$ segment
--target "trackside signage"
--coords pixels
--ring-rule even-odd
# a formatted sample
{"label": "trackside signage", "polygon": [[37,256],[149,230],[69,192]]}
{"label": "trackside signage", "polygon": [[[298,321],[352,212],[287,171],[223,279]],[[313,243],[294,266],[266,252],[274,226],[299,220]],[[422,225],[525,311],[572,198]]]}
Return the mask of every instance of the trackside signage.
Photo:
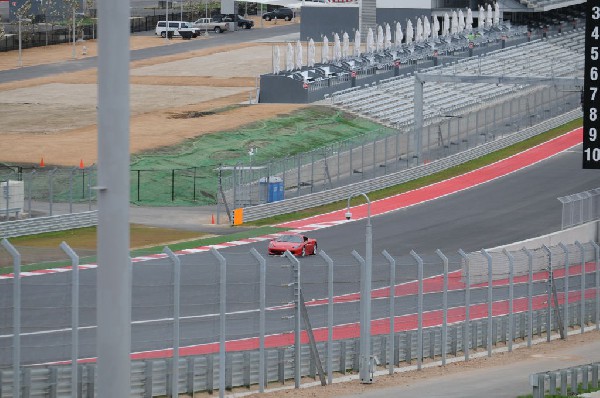
{"label": "trackside signage", "polygon": [[587,1],[585,49],[585,63],[584,90],[582,94],[584,120],[583,125],[583,169],[600,169],[600,136],[599,138],[600,127],[599,110],[600,94],[598,91],[599,86],[600,46],[600,5],[594,1]]}

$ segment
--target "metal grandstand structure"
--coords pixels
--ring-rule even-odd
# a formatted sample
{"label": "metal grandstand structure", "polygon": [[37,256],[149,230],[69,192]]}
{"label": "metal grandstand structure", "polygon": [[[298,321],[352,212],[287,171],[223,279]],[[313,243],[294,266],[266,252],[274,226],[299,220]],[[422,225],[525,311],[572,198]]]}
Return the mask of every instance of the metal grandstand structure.
{"label": "metal grandstand structure", "polygon": [[[561,34],[547,40],[538,40],[533,42],[491,52],[484,56],[462,59],[451,65],[424,69],[420,73],[461,76],[499,76],[536,77],[540,76],[555,77],[581,76],[583,69],[583,53],[584,41],[581,28],[568,33]],[[412,74],[388,79],[370,87],[346,90],[338,93],[331,97],[332,104],[348,111],[392,127],[401,128],[414,125],[414,79]],[[527,89],[527,85],[492,85],[484,83],[463,85],[455,83],[441,83],[424,88],[424,110],[425,123],[434,123],[446,114],[452,112],[467,112],[487,105],[496,100],[516,95]]]}

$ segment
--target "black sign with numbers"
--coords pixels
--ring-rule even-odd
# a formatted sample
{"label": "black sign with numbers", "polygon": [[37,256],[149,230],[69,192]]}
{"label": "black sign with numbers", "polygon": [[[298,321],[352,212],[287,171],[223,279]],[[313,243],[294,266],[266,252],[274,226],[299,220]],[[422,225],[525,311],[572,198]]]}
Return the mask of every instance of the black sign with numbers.
{"label": "black sign with numbers", "polygon": [[599,115],[600,107],[599,79],[600,53],[600,5],[594,1],[587,1],[587,10],[585,46],[585,73],[584,90],[582,94],[584,120],[583,125],[583,169],[600,169],[600,119]]}

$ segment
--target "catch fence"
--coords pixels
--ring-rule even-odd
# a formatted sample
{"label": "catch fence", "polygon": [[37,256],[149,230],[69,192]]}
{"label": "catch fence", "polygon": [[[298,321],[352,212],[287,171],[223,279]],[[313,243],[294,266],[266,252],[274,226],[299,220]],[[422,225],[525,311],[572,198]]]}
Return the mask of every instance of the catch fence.
{"label": "catch fence", "polygon": [[558,198],[562,205],[562,216],[561,221],[562,229],[564,229],[583,224],[600,218],[600,187],[592,190],[582,192]]}
{"label": "catch fence", "polygon": [[[323,251],[311,257],[265,257],[255,250],[218,252],[214,248],[163,254],[135,253],[132,280],[132,397],[169,395],[175,379],[180,393],[224,391],[236,387],[265,389],[268,383],[294,383],[298,388],[304,376],[331,382],[335,374],[358,370],[360,360],[360,310],[362,259],[359,254],[330,256]],[[466,359],[481,347],[491,356],[495,347],[507,347],[510,352],[517,341],[530,345],[540,336],[549,341],[555,332],[566,338],[569,332],[600,328],[600,247],[595,242],[578,243],[547,248],[545,260],[528,249],[483,254],[492,258],[492,273],[485,267],[470,267],[473,255],[462,252],[405,255],[384,251],[373,256],[371,285],[367,294],[371,297],[370,342],[374,371],[393,373],[396,367],[414,363],[420,371],[424,361],[437,360],[443,367],[451,356]],[[20,260],[14,254],[21,252],[4,240],[0,256],[2,271],[13,269],[0,280],[0,392],[3,397],[15,397],[14,388],[20,388],[21,396],[69,394],[75,386],[82,396],[90,396],[95,389],[96,325],[96,286],[94,265],[81,265],[66,245],[55,251],[53,260],[66,268],[18,276],[20,267],[34,259]],[[534,256],[542,262],[534,269]],[[173,360],[173,347],[181,347]],[[312,331],[314,343],[307,337]]]}
{"label": "catch fence", "polygon": [[354,183],[372,179],[411,168],[466,151],[472,148],[501,138],[573,110],[579,106],[579,93],[565,92],[552,87],[521,89],[508,97],[500,98],[483,105],[474,106],[464,109],[447,109],[438,115],[431,115],[422,130],[420,158],[416,149],[416,135],[412,125],[402,126],[391,132],[374,132],[293,156],[287,156],[264,163],[252,163],[240,162],[227,167],[227,171],[222,173],[219,186],[218,204],[230,208],[249,207],[270,202],[276,200],[266,194],[270,184],[279,184],[283,191],[282,200],[324,191]]}

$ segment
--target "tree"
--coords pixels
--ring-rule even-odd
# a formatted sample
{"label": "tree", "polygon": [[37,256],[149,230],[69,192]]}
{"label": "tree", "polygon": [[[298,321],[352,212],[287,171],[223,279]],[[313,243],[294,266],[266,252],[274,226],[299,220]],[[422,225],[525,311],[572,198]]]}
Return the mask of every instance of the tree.
{"label": "tree", "polygon": [[21,42],[30,42],[34,32],[34,26],[33,22],[34,16],[32,13],[32,0],[27,0],[21,4],[19,8],[15,11],[15,15],[16,15],[21,24]]}

